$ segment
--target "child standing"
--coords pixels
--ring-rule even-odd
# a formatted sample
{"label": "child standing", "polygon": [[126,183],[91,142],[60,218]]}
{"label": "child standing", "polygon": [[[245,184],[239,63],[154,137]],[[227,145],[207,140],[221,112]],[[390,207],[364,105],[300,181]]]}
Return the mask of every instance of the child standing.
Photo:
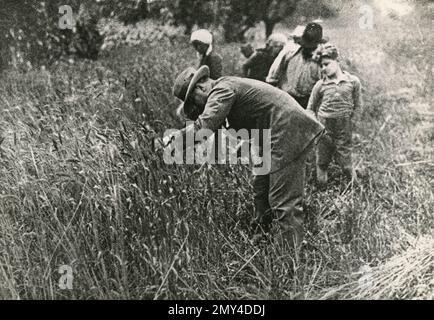
{"label": "child standing", "polygon": [[351,152],[352,146],[352,128],[351,121],[354,114],[355,110],[360,109],[362,105],[361,96],[361,85],[360,81],[357,77],[342,70],[338,62],[338,50],[333,44],[326,44],[318,47],[317,54],[320,61],[323,74],[323,78],[317,82],[313,89],[308,105],[307,110],[315,114],[320,122],[325,126],[325,133],[318,143],[316,155],[317,173],[317,179],[320,186],[324,187],[328,179],[327,170],[328,166],[332,160],[333,156],[342,169],[345,176],[351,178],[353,173]]}

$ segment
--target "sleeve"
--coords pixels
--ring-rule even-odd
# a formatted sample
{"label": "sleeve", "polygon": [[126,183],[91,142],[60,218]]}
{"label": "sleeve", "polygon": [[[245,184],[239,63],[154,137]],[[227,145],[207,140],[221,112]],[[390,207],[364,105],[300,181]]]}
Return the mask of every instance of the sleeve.
{"label": "sleeve", "polygon": [[211,92],[209,96],[203,112],[195,122],[195,130],[206,129],[210,130],[215,131],[220,128],[224,123],[232,107],[235,102],[235,95],[234,91],[229,88],[220,86],[214,88]]}
{"label": "sleeve", "polygon": [[282,73],[284,68],[285,60],[285,52],[282,50],[276,58],[270,68],[268,74],[266,78],[266,82],[272,85],[276,86],[281,78]]}
{"label": "sleeve", "polygon": [[220,56],[216,55],[215,55],[211,57],[210,62],[210,78],[213,79],[217,79],[221,77],[222,77],[222,59]]}
{"label": "sleeve", "polygon": [[322,101],[322,95],[321,91],[322,85],[323,80],[319,80],[315,85],[310,96],[307,108],[307,111],[317,114],[317,113]]}
{"label": "sleeve", "polygon": [[288,44],[282,49],[274,61],[269,70],[268,76],[266,78],[266,82],[275,86],[278,84],[282,77],[282,75],[288,62],[289,58],[291,58],[298,49],[298,45],[292,44]]}
{"label": "sleeve", "polygon": [[355,76],[353,81],[354,85],[353,90],[353,95],[354,111],[357,110],[361,110],[363,106],[362,96],[361,89],[361,84],[360,80],[356,77]]}

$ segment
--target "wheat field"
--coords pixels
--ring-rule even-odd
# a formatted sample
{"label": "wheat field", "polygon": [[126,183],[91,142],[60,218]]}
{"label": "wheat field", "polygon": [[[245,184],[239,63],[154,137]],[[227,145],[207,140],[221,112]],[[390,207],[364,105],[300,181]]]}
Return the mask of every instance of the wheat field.
{"label": "wheat field", "polygon": [[[10,71],[3,74],[0,86],[0,299],[434,299],[434,234],[433,96],[432,41],[429,18],[415,13],[406,19],[385,21],[374,31],[354,34],[356,28],[343,19],[325,22],[325,32],[341,50],[343,67],[362,78],[365,106],[356,117],[354,131],[354,160],[365,177],[348,185],[341,182],[336,170],[332,171],[332,182],[326,192],[314,191],[312,176],[306,186],[306,213],[307,248],[296,257],[275,246],[256,247],[249,240],[249,225],[253,212],[253,199],[249,168],[245,166],[172,166],[164,164],[161,152],[154,151],[154,140],[167,128],[181,128],[175,114],[176,102],[170,92],[176,74],[196,60],[187,40],[171,29],[146,23],[127,29],[106,27],[108,48],[97,62],[60,60],[56,65],[25,73]],[[241,57],[238,44],[218,44],[225,63],[225,74],[238,74]],[[72,289],[59,288],[59,266],[71,266],[73,273]]]}

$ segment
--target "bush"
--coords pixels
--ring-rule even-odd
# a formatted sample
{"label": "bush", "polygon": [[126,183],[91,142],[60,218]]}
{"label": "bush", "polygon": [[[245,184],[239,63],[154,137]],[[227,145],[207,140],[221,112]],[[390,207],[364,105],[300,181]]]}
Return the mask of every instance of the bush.
{"label": "bush", "polygon": [[59,7],[64,4],[61,0],[45,1],[23,0],[25,1],[6,1],[0,10],[0,14],[11,18],[0,25],[0,39],[3,43],[1,52],[3,69],[12,66],[26,70],[35,66],[50,64],[58,60],[63,56],[76,54],[80,58],[96,59],[102,42],[102,38],[97,28],[97,24],[99,17],[99,11],[91,2],[69,1],[76,23],[75,28],[60,29],[59,24],[60,17]]}
{"label": "bush", "polygon": [[[102,17],[113,17],[118,19],[125,24],[133,24],[139,21],[149,17],[150,11],[146,0],[128,0],[124,1],[108,0],[104,0],[99,3]],[[154,14],[156,13],[154,7]]]}
{"label": "bush", "polygon": [[340,10],[343,6],[344,1],[338,0],[324,1],[301,0],[297,2],[297,8],[294,16],[301,16],[309,19],[314,18],[329,18],[337,16]]}

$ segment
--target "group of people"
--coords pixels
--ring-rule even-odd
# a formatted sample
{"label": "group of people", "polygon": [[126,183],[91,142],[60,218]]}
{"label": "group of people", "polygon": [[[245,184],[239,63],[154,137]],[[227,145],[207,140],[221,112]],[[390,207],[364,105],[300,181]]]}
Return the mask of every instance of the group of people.
{"label": "group of people", "polygon": [[310,152],[316,149],[316,162],[317,182],[323,189],[327,184],[327,169],[334,156],[347,177],[351,178],[353,174],[351,155],[351,120],[355,110],[361,108],[361,85],[358,78],[341,69],[338,61],[339,55],[337,48],[324,39],[321,25],[313,21],[304,27],[298,26],[289,37],[283,34],[271,34],[264,47],[255,51],[245,50],[246,60],[242,67],[243,77],[231,76],[222,76],[223,58],[214,51],[212,33],[203,29],[195,31],[191,36],[191,43],[198,53],[200,61],[198,68],[187,68],[175,80],[173,94],[183,102],[178,109],[178,114],[186,119],[194,121],[194,125],[183,129],[180,134],[185,135],[188,130],[209,129],[213,132],[226,125],[234,129],[271,129],[271,169],[269,174],[253,176],[253,183],[255,207],[254,230],[254,239],[260,239],[271,231],[276,241],[298,248],[303,238],[303,204],[306,168],[306,161]]}

